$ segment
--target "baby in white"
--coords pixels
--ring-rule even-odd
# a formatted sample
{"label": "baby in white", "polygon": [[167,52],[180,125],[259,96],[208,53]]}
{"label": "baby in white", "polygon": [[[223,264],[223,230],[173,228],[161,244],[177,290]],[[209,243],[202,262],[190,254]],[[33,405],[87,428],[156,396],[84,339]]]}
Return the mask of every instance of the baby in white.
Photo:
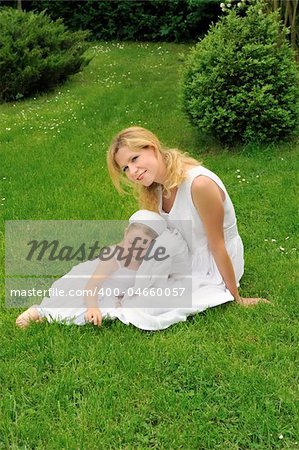
{"label": "baby in white", "polygon": [[[134,286],[137,271],[153,241],[166,230],[166,222],[159,214],[146,210],[139,210],[129,218],[129,225],[126,230],[122,241],[115,246],[111,246],[105,254],[105,259],[96,259],[92,261],[87,261],[74,267],[70,272],[59,279],[52,286],[52,292],[57,292],[62,290],[67,294],[62,297],[52,296],[44,298],[40,305],[34,305],[18,316],[16,323],[17,327],[25,328],[32,322],[45,319],[49,322],[54,321],[59,321],[67,324],[72,323],[82,325],[88,322],[100,326],[104,317],[114,317],[115,308],[120,307],[122,299],[129,288]],[[71,296],[71,292],[78,292],[82,290],[82,295]]]}

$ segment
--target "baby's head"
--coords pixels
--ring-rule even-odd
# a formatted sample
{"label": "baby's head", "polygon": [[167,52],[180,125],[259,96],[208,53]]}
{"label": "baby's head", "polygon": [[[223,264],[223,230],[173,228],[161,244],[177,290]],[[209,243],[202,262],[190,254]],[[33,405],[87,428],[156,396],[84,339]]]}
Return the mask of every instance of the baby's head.
{"label": "baby's head", "polygon": [[125,247],[129,248],[133,246],[133,242],[135,244],[136,250],[141,249],[144,254],[150,245],[152,241],[165,231],[167,227],[164,219],[157,213],[147,210],[139,210],[132,215],[129,219],[129,225],[125,233]]}

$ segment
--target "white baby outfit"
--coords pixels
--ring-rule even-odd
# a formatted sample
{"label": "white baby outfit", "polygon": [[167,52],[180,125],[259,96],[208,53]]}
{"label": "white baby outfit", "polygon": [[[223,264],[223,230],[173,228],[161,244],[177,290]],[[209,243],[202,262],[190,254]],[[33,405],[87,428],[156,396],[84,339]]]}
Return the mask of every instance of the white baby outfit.
{"label": "white baby outfit", "polygon": [[[165,260],[156,260],[144,261],[137,272],[121,266],[118,261],[119,268],[100,286],[99,291],[105,294],[98,299],[98,306],[101,311],[103,319],[118,319],[127,325],[131,324],[143,330],[162,330],[175,323],[184,320],[190,313],[191,302],[186,301],[187,311],[170,306],[165,307],[165,297],[150,297],[146,295],[128,295],[128,288],[146,289],[147,293],[151,289],[161,288],[161,281],[168,289],[181,288],[185,286],[184,282],[177,276],[185,267],[188,254],[188,249],[185,241],[177,231],[170,231],[166,229],[156,240],[155,246],[159,247],[162,243],[170,257]],[[68,273],[54,282],[51,287],[55,293],[61,290],[65,292],[65,297],[54,294],[44,299],[40,305],[36,307],[41,317],[46,318],[49,322],[56,321],[68,324],[85,325],[86,306],[84,294],[72,295],[75,290],[82,291],[86,288],[88,281],[95,271],[99,263],[99,259],[92,261],[87,261],[76,266]],[[106,295],[109,288],[112,292],[123,293],[124,297],[119,306],[119,298],[112,295]],[[176,273],[175,277],[170,276],[172,272]],[[174,304],[169,296],[170,305]]]}
{"label": "white baby outfit", "polygon": [[[43,299],[42,303],[37,308],[40,316],[46,318],[48,322],[56,321],[81,325],[86,323],[84,316],[86,312],[86,307],[84,291],[89,280],[95,271],[100,261],[98,259],[91,261],[87,261],[75,266],[67,274],[55,281],[51,287],[54,293],[61,291],[65,292],[63,296],[52,295]],[[106,279],[99,288],[98,305],[102,313],[103,318],[116,318],[115,312],[119,309],[119,296],[123,296],[126,292],[128,288],[134,286],[136,271],[121,266],[118,260],[115,258],[119,268]]]}

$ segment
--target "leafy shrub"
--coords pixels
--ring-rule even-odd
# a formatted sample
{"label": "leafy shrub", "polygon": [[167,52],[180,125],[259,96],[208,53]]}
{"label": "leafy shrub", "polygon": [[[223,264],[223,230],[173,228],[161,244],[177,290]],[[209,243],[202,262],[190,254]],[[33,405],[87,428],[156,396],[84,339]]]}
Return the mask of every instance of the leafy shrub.
{"label": "leafy shrub", "polygon": [[212,133],[223,141],[249,141],[253,140],[266,141],[282,138],[292,131],[297,122],[298,116],[299,76],[293,53],[286,39],[287,32],[278,19],[278,13],[264,14],[261,4],[257,3],[247,9],[247,14],[243,17],[238,16],[234,10],[212,27],[206,37],[198,43],[191,53],[186,65],[183,82],[183,98],[184,108],[193,124],[201,131]]}
{"label": "leafy shrub", "polygon": [[31,12],[27,13],[10,8],[3,8],[0,12],[0,101],[12,100],[31,95],[37,92],[44,91],[63,81],[70,75],[79,71],[90,61],[83,55],[88,46],[85,40],[88,35],[87,31],[71,32],[66,30],[61,20],[54,22],[44,13],[35,14]]}
{"label": "leafy shrub", "polygon": [[168,41],[174,41],[178,42],[194,40],[206,32],[211,21],[216,20],[220,11],[219,0],[213,0],[121,0],[116,1],[106,0],[84,0],[72,1],[50,0],[32,0],[23,2],[23,6],[27,9],[34,9],[41,11],[46,9],[48,14],[54,19],[62,17],[66,25],[72,30],[89,29],[93,39],[100,40]]}

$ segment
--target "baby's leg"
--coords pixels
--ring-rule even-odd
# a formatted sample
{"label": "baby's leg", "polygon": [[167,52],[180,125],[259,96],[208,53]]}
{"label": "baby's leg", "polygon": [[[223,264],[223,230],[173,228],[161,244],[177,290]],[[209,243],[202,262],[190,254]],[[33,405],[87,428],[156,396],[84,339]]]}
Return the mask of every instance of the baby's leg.
{"label": "baby's leg", "polygon": [[36,307],[32,306],[24,312],[17,317],[16,322],[16,326],[20,327],[21,328],[26,328],[31,324],[29,323],[39,321],[41,320],[41,316],[40,316]]}

